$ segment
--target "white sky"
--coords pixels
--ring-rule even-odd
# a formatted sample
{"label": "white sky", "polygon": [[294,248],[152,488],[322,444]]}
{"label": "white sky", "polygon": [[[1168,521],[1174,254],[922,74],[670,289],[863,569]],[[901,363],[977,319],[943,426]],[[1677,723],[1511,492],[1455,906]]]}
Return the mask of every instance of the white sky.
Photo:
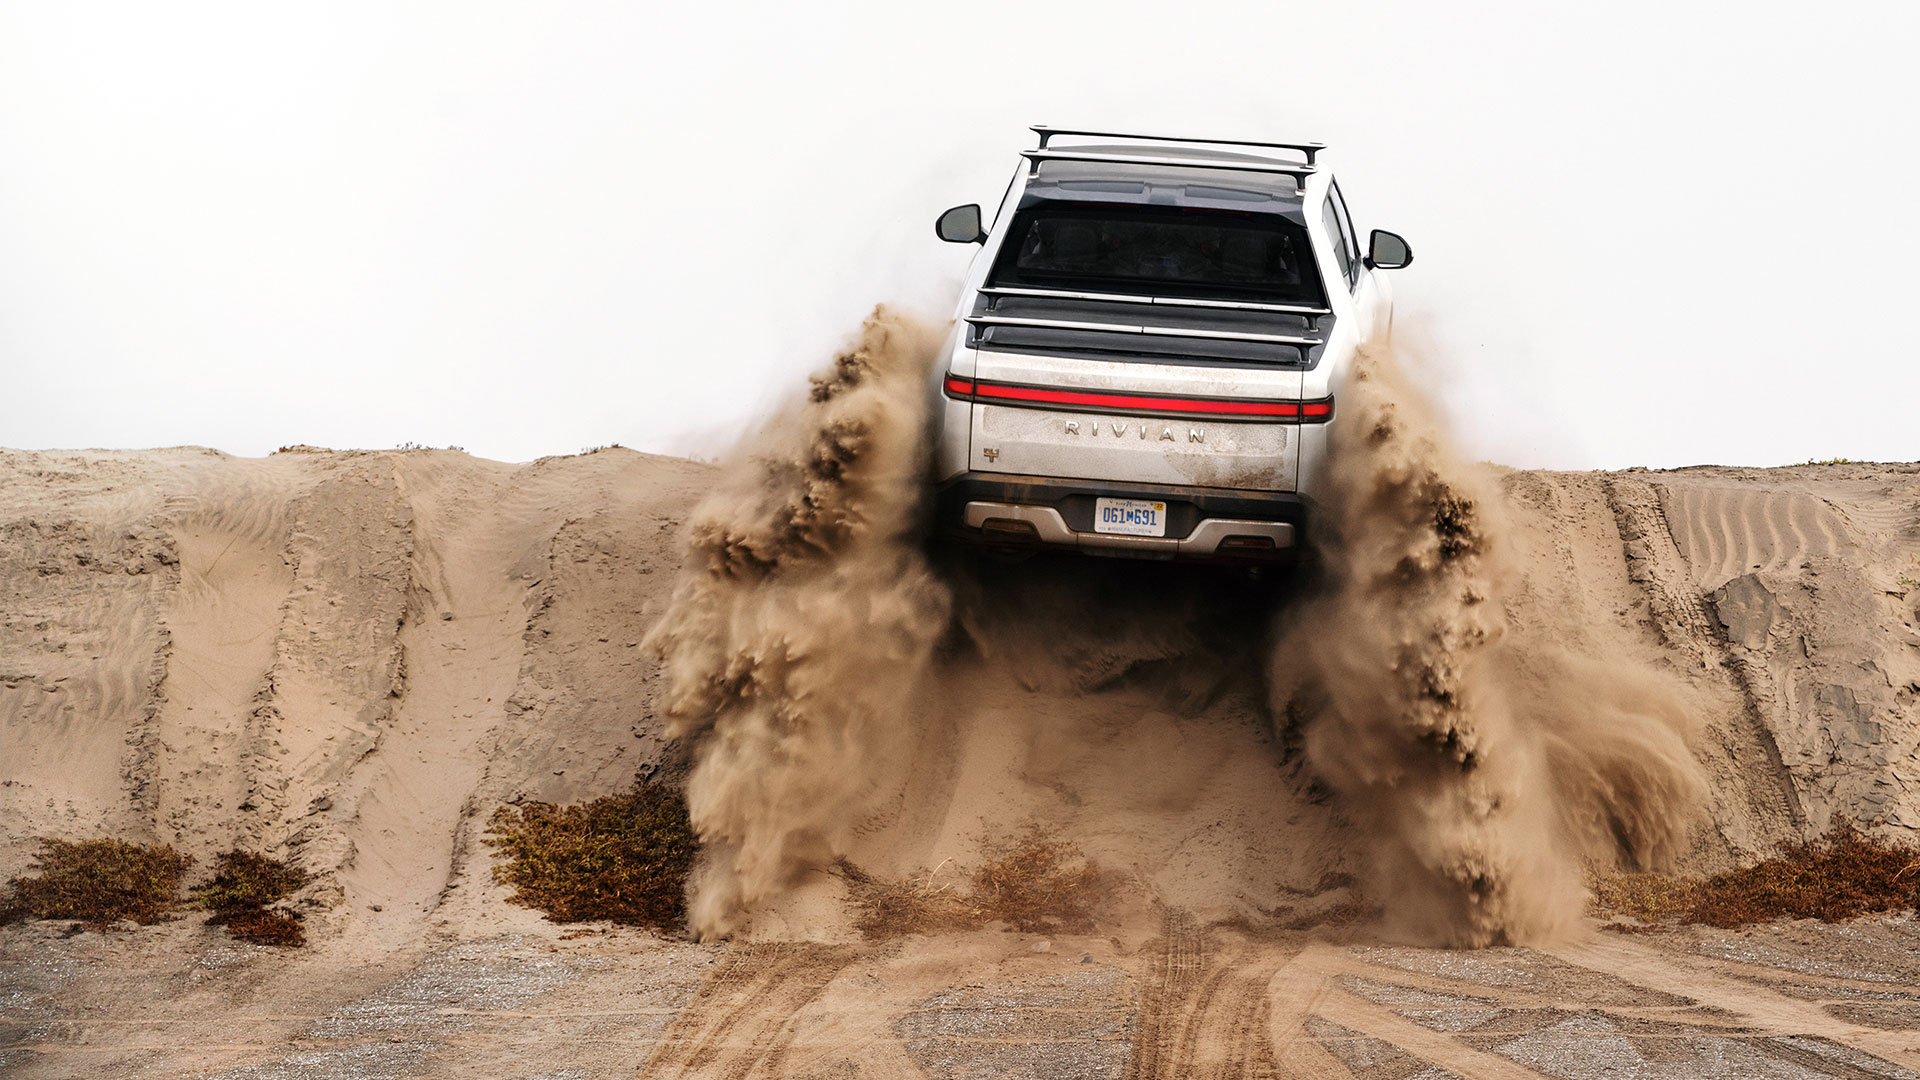
{"label": "white sky", "polygon": [[713,452],[804,381],[878,300],[945,315],[972,248],[938,243],[930,223],[949,204],[997,201],[1034,123],[1328,142],[1359,226],[1403,232],[1418,259],[1396,277],[1399,317],[1427,342],[1428,374],[1471,452],[1514,465],[1580,467],[1920,458],[1920,373],[1908,315],[1920,278],[1915,5],[1902,3],[1317,3],[633,4],[0,4],[0,445],[18,447],[205,445],[254,456],[288,443],[381,448],[409,441],[516,461],[616,441],[639,449]]}

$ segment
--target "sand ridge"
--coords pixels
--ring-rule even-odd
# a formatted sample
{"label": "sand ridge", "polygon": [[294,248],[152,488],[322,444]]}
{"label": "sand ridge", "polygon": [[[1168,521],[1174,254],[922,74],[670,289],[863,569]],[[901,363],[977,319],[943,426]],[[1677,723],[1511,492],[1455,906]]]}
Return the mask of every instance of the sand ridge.
{"label": "sand ridge", "polygon": [[[0,804],[6,811],[0,870],[19,872],[34,836],[108,832],[174,843],[202,858],[237,842],[288,850],[362,894],[354,919],[394,900],[427,908],[474,855],[473,822],[491,804],[519,796],[563,801],[613,789],[669,758],[653,668],[638,645],[665,607],[685,520],[712,467],[616,450],[513,467],[442,451],[366,453],[290,452],[255,461],[183,448],[151,452],[7,453],[0,461],[6,623],[0,636]],[[1670,671],[1704,734],[1696,749],[1711,778],[1713,827],[1689,858],[1704,869],[1763,852],[1780,838],[1818,833],[1837,812],[1906,835],[1920,822],[1920,628],[1920,519],[1920,468],[1900,465],[1835,465],[1768,470],[1706,469],[1615,474],[1505,473],[1500,479],[1519,570],[1503,606],[1517,632],[1589,650],[1599,627],[1618,627],[1632,660]],[[1124,634],[1113,621],[1056,623],[1047,608],[1125,586],[1125,564],[1047,598],[1043,571],[1009,567],[956,600],[986,650],[942,675],[1016,721],[998,754],[1026,755],[1049,739],[1087,754],[1114,743],[1113,767],[1191,749],[1202,770],[1211,740],[1241,724],[1257,744],[1262,720],[1229,686],[1153,687],[1154,668],[1200,647],[1178,635]],[[1165,714],[1116,742],[1113,717]],[[970,750],[948,744],[935,759],[965,770]],[[1826,529],[1778,524],[1815,506]],[[1109,734],[1064,735],[1082,713]],[[1266,751],[1270,770],[1297,769],[1280,746]],[[930,842],[922,853],[937,862],[955,853]],[[1171,743],[1152,736],[1199,725]],[[1305,777],[1269,790],[1301,793]]]}
{"label": "sand ridge", "polygon": [[[680,518],[707,467],[668,458],[634,471],[614,462],[649,460],[623,450],[513,468],[441,450],[375,454],[291,452],[251,461],[188,448],[147,454],[8,454],[5,478],[7,633],[0,647],[0,737],[8,748],[0,793],[6,873],[22,870],[34,836],[101,832],[173,844],[203,860],[236,844],[289,855],[320,874],[319,897],[347,923],[406,942],[480,850],[474,818],[516,797],[566,801],[617,790],[660,761],[661,741],[642,704],[653,667],[638,652],[642,613],[621,594],[642,594],[655,567],[669,568]],[[79,464],[112,483],[59,487]]]}
{"label": "sand ridge", "polygon": [[[928,942],[684,946],[630,933],[576,939],[501,900],[477,836],[492,807],[520,798],[570,801],[623,788],[635,773],[681,767],[666,731],[660,672],[639,645],[665,609],[692,507],[714,482],[712,466],[615,450],[512,467],[447,451],[283,453],[258,461],[190,449],[0,454],[0,875],[23,871],[35,836],[117,835],[169,842],[203,858],[236,842],[290,856],[316,872],[310,954],[235,947],[191,921],[105,938],[27,924],[0,930],[0,1061],[20,1075],[442,1076],[518,1060],[518,1075],[672,1074],[827,1075],[956,1076],[1080,1063],[1140,1075],[1461,1075],[1567,1075],[1582,1060],[1709,1076],[1895,1076],[1915,1067],[1915,973],[1880,968],[1913,938],[1900,919],[1819,930],[1784,928],[1469,954],[1387,949],[1328,930],[1249,930],[1339,902],[1359,864],[1348,821],[1306,769],[1287,717],[1267,711],[1258,680],[1238,681],[1232,595],[1207,598],[1211,621],[1089,619],[1084,602],[1166,579],[1108,562],[1060,575],[1032,563],[955,575],[961,643],[945,646],[929,701],[966,697],[971,724],[925,723],[906,803],[883,801],[852,828],[851,856],[877,874],[957,867],[996,826],[1042,818],[1127,875],[1151,920],[1123,934],[1042,939],[984,931]],[[1920,542],[1920,465],[1845,465],[1600,474],[1501,472],[1514,566],[1501,605],[1511,628],[1576,652],[1605,646],[1666,674],[1699,731],[1711,818],[1681,862],[1709,870],[1819,830],[1834,813],[1910,836],[1920,709]],[[802,904],[781,927],[831,938],[836,925]],[[758,1012],[735,1009],[760,984],[787,988]],[[820,874],[807,887],[831,901],[837,882]]]}

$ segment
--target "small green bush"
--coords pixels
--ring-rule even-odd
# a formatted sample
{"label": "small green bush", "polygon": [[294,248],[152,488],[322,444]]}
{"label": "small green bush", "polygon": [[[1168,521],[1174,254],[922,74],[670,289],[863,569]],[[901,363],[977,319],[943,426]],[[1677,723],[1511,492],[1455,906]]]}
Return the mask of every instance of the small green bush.
{"label": "small green bush", "polygon": [[232,936],[255,944],[299,947],[306,943],[299,913],[268,907],[297,891],[311,879],[305,872],[261,855],[236,850],[219,855],[215,878],[191,891],[196,904],[215,912],[207,921],[208,925],[224,925]]}
{"label": "small green bush", "polygon": [[684,928],[686,882],[698,851],[685,803],[679,793],[660,783],[645,780],[629,792],[566,807],[536,802],[499,808],[490,820],[486,843],[497,850],[501,861],[492,868],[495,880],[516,888],[509,901],[545,912],[548,919],[558,922],[604,920],[668,931]]}
{"label": "small green bush", "polygon": [[146,925],[161,921],[174,906],[181,881],[193,860],[165,845],[144,846],[113,839],[101,839],[76,842],[42,838],[34,867],[37,875],[10,879],[5,899],[0,901],[0,923],[22,918],[73,919],[98,929],[123,919]]}
{"label": "small green bush", "polygon": [[209,881],[192,889],[190,894],[201,906],[215,910],[231,910],[263,907],[291,895],[311,879],[307,873],[261,855],[235,850],[217,856],[215,876]]}

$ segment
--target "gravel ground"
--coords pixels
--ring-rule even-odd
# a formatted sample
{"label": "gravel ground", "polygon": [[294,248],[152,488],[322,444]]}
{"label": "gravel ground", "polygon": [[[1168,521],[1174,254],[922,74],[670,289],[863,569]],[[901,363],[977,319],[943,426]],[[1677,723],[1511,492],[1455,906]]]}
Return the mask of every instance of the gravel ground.
{"label": "gravel ground", "polygon": [[0,1073],[12,1077],[209,1077],[221,1080],[359,1080],[483,1076],[522,1080],[689,1076],[1006,1078],[1288,1075],[1437,1080],[1445,1077],[1920,1078],[1920,983],[1911,978],[1912,923],[1899,917],[1834,926],[1789,923],[1737,932],[1692,929],[1632,936],[1600,933],[1552,951],[1515,948],[1458,952],[1327,941],[1304,933],[1248,936],[1179,922],[1165,936],[1135,945],[1094,937],[1051,940],[987,932],[868,945],[691,945],[624,931],[569,939],[556,928],[483,939],[448,939],[368,965],[336,962],[325,949],[298,952],[241,945],[192,922],[69,936],[58,923],[0,930]]}

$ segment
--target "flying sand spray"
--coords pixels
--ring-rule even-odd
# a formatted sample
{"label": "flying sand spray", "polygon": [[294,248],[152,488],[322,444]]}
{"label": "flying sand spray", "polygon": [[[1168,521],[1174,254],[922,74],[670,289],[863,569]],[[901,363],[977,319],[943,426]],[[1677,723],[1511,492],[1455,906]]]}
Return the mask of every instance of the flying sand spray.
{"label": "flying sand spray", "polygon": [[[1411,941],[1462,946],[1545,941],[1578,922],[1587,859],[1656,867],[1678,855],[1705,788],[1681,717],[1665,706],[1653,673],[1605,669],[1512,641],[1500,603],[1503,525],[1492,483],[1454,457],[1387,352],[1362,355],[1334,426],[1323,579],[1314,595],[1278,614],[1269,677],[1274,710],[1305,716],[1306,759],[1360,833],[1372,867],[1366,890],[1385,907],[1388,932]],[[647,641],[667,670],[672,732],[696,743],[686,797],[706,852],[689,907],[695,932],[707,938],[740,930],[747,914],[847,852],[852,821],[906,773],[913,747],[910,703],[931,672],[953,611],[952,592],[927,563],[915,531],[923,486],[926,379],[939,334],[881,308],[797,407],[784,414],[722,474],[718,489],[695,510],[686,564],[669,610]]]}

